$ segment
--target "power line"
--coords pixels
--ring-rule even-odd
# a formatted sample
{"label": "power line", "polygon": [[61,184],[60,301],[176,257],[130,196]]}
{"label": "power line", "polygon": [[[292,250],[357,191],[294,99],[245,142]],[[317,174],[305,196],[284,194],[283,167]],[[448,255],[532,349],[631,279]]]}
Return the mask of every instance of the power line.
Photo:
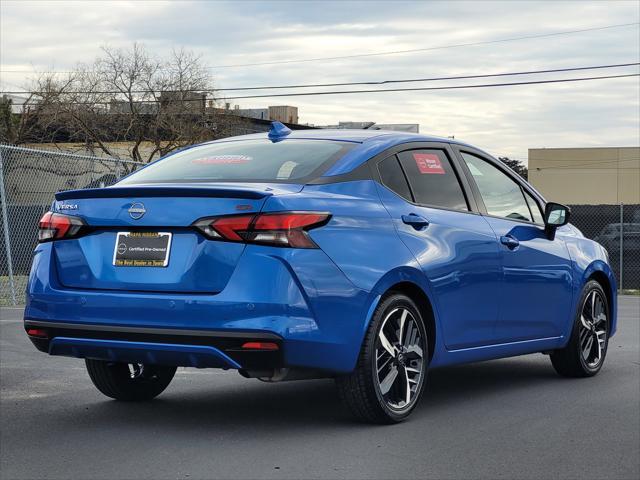
{"label": "power line", "polygon": [[[217,69],[287,64],[337,60],[346,59],[414,53],[446,49],[502,43],[529,39],[544,38],[594,31],[598,31],[639,25],[640,22],[630,22],[632,23],[617,24],[604,26],[554,32],[543,34],[537,34],[482,41],[453,44],[413,49],[378,52],[337,56],[271,61],[210,66],[209,69]],[[71,71],[50,71],[12,70],[0,70],[0,72],[7,73],[74,73]]]}
{"label": "power line", "polygon": [[391,55],[413,53],[453,48],[484,45],[539,38],[544,38],[579,33],[639,25],[640,21],[631,23],[612,25],[574,30],[555,32],[544,34],[538,34],[484,41],[445,45],[424,48],[370,53],[328,57],[320,57],[307,59],[285,60],[266,62],[262,62],[213,66],[208,68],[214,69],[231,68],[253,66],[276,65],[282,64],[303,63],[321,61],[327,61],[356,58]]}
{"label": "power line", "polygon": [[[640,76],[640,74],[624,74],[620,75],[615,75],[571,78],[567,79],[556,79],[500,83],[484,84],[462,85],[430,87],[420,87],[389,89],[376,89],[354,90],[309,92],[289,93],[224,97],[212,98],[208,100],[223,100],[257,98],[286,97],[303,96],[315,96],[349,94],[375,93],[392,92],[423,91],[450,90],[483,88],[547,84],[584,81],[636,77]],[[60,103],[72,105],[111,105],[112,102],[83,102],[71,101]],[[202,102],[202,99],[172,99],[166,103]],[[145,100],[141,101],[135,101],[134,104],[147,104],[162,103],[158,100]]]}
{"label": "power line", "polygon": [[[225,91],[240,91],[281,89],[304,88],[312,88],[342,86],[369,85],[378,85],[404,83],[410,83],[484,78],[529,75],[603,69],[627,67],[640,65],[640,62],[589,66],[513,72],[486,74],[451,76],[404,79],[375,81],[353,82],[309,84],[280,85],[240,87],[210,89],[161,90],[163,92],[171,93],[176,92],[194,92],[211,93]],[[63,93],[84,94],[121,94],[123,91],[115,90],[109,91],[67,91]],[[34,91],[5,91],[0,93],[9,94],[38,94],[44,92]],[[155,93],[154,90],[146,89],[141,90],[132,90],[126,93]]]}
{"label": "power line", "polygon": [[[586,167],[602,165],[609,164],[618,164],[626,162],[631,162],[637,159],[632,158],[628,158],[630,159],[607,160],[591,162],[587,163],[564,165],[554,165],[542,167],[534,167],[534,169],[539,171],[543,170],[554,169],[571,169],[577,167]],[[632,169],[635,167],[620,167],[618,169]]]}
{"label": "power line", "polygon": [[232,91],[270,89],[303,88],[343,86],[366,85],[378,85],[400,83],[408,83],[425,82],[449,80],[476,79],[483,78],[528,75],[550,73],[568,72],[575,71],[625,67],[640,65],[640,62],[630,63],[590,66],[584,67],[576,67],[528,71],[470,75],[454,76],[435,77],[408,79],[390,80],[359,82],[329,83],[323,84],[305,84],[282,86],[268,86],[246,87],[226,88],[216,90],[218,91]]}
{"label": "power line", "polygon": [[[539,171],[553,169],[572,169],[578,167],[587,167],[613,164],[617,164],[636,161],[639,158],[627,158],[629,159],[609,160],[600,160],[586,163],[568,164],[553,165],[541,167],[527,167],[531,170]],[[508,159],[517,161],[521,163],[530,163],[532,159],[527,159],[515,157],[507,156]],[[629,169],[635,169],[635,167],[618,167],[616,168],[620,170]]]}
{"label": "power line", "polygon": [[[597,174],[602,175],[602,168],[598,169],[585,169],[581,166],[580,174]],[[560,168],[560,167],[556,168],[552,167],[544,167],[540,168],[536,167],[530,168],[529,166],[529,170],[542,171],[558,169],[560,170],[564,169],[571,170],[575,167]],[[618,171],[627,170],[637,171],[636,167],[610,167]],[[577,164],[575,168],[579,167]]]}

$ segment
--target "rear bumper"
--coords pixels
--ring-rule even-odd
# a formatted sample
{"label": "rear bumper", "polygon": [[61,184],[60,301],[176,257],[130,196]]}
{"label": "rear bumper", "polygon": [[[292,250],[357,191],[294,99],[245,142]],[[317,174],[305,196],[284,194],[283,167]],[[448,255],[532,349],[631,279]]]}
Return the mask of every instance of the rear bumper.
{"label": "rear bumper", "polygon": [[78,358],[88,358],[118,362],[160,365],[190,366],[200,368],[210,367],[227,369],[232,368],[242,368],[239,364],[216,348],[203,346],[120,341],[56,337],[50,343],[49,352],[53,355],[71,356]]}
{"label": "rear bumper", "polygon": [[[280,345],[279,359],[268,358],[265,352],[260,352],[259,368],[275,366],[318,369],[336,372],[350,372],[355,365],[364,333],[372,294],[356,288],[320,249],[285,249],[248,245],[224,290],[216,294],[199,294],[172,292],[146,292],[66,288],[58,281],[54,256],[50,242],[37,246],[27,292],[25,322],[48,322],[48,328],[54,330],[49,339],[57,337],[160,344],[185,346],[207,346],[224,353],[245,369],[248,359],[241,359],[233,349],[230,339],[251,341],[267,335]],[[41,349],[52,354],[74,353],[68,346],[51,348],[50,342]],[[75,350],[86,357],[89,348],[80,340],[84,348]],[[135,348],[143,354],[144,344]]]}
{"label": "rear bumper", "polygon": [[[37,329],[47,336],[28,336],[38,350],[54,355],[132,363],[142,363],[203,368],[244,369],[249,370],[282,368],[284,364],[282,354],[282,338],[272,333],[227,332],[129,327],[112,327],[103,325],[77,324],[25,320],[25,330]],[[242,348],[246,342],[267,342],[277,345],[277,350],[259,350]]]}

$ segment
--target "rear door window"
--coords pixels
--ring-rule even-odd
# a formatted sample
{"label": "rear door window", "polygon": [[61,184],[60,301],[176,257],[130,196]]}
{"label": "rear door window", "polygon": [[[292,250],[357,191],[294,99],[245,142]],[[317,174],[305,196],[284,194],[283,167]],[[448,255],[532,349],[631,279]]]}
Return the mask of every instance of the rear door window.
{"label": "rear door window", "polygon": [[424,149],[401,152],[398,156],[401,165],[410,185],[416,203],[427,206],[439,207],[448,209],[465,211],[469,210],[463,191],[457,176],[449,160],[443,151],[439,150]]}
{"label": "rear door window", "polygon": [[347,142],[295,139],[274,142],[264,139],[212,143],[192,148],[176,153],[158,161],[136,172],[119,182],[120,185],[134,184],[188,182],[217,182],[232,181],[293,183],[303,181],[307,181],[319,176],[357,144]]}

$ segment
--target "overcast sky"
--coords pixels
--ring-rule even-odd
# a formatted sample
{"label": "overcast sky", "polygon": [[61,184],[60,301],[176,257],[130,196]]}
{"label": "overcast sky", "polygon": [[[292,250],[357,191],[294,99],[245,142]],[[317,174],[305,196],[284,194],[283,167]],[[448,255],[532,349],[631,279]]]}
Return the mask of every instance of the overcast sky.
{"label": "overcast sky", "polygon": [[[34,70],[67,70],[79,62],[92,62],[102,45],[127,48],[136,41],[144,44],[148,50],[161,56],[176,46],[196,51],[209,66],[315,58],[435,47],[640,22],[640,1],[565,2],[482,2],[413,2],[379,1],[353,2],[280,2],[272,0],[261,2],[73,2],[0,1],[0,89],[19,90]],[[380,123],[420,123],[420,132],[463,139],[493,153],[526,160],[528,147],[637,146],[640,142],[640,82],[637,77],[610,80],[501,88],[243,100],[237,102],[244,108],[281,104],[298,105],[301,123],[334,124],[340,121],[374,121]],[[490,73],[636,62],[640,61],[640,31],[637,24],[625,27],[477,46],[458,47],[403,54],[287,64],[211,69],[218,87],[379,80]],[[539,76],[546,79],[639,72],[637,67]],[[491,79],[480,81],[442,81],[428,86],[499,81]]]}

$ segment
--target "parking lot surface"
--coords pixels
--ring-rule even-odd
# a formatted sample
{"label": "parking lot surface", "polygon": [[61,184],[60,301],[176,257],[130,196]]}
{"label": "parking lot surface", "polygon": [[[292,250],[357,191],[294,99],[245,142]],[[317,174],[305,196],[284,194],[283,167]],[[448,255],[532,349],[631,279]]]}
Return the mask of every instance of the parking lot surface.
{"label": "parking lot surface", "polygon": [[107,399],[92,386],[81,360],[53,357],[37,352],[23,333],[21,309],[0,308],[0,478],[105,478],[150,478],[525,478],[636,479],[640,477],[640,297],[620,297],[619,333],[611,340],[605,366],[597,377],[589,379],[563,379],[556,375],[547,357],[540,354],[439,369],[430,373],[426,395],[408,422],[392,426],[374,426],[355,423],[339,402],[332,380],[323,380],[270,384],[244,379],[236,373],[181,368],[167,391],[150,404],[124,404]]}

